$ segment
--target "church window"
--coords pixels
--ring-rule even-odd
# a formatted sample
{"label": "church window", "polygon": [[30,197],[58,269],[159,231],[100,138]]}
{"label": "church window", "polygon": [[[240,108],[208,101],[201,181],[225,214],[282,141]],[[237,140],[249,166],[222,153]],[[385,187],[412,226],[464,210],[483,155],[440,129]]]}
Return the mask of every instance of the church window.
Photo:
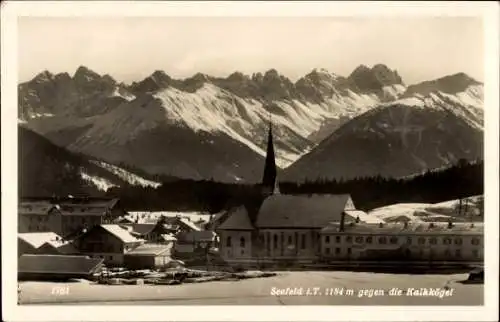
{"label": "church window", "polygon": [[306,236],[307,235],[303,234],[301,236],[301,249],[305,249],[306,247]]}
{"label": "church window", "polygon": [[231,236],[228,236],[226,240],[226,247],[231,247],[232,245],[232,243]]}
{"label": "church window", "polygon": [[330,241],[330,236],[325,236],[325,243],[329,243]]}
{"label": "church window", "polygon": [[244,248],[245,246],[245,239],[246,238],[242,237],[240,239],[240,247]]}

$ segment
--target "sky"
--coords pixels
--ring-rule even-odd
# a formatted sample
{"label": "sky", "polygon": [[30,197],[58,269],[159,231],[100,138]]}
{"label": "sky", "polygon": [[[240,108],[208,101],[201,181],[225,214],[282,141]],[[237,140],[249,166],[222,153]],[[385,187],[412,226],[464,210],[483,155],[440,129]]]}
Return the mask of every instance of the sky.
{"label": "sky", "polygon": [[100,74],[109,74],[117,80],[127,83],[142,80],[156,70],[162,70],[174,78],[187,78],[199,72],[223,78],[235,71],[251,74],[273,68],[294,81],[316,68],[322,68],[346,77],[360,64],[371,66],[382,63],[397,71],[407,85],[460,72],[464,72],[479,81],[483,81],[483,35],[482,20],[473,17],[436,17],[375,18],[295,17],[102,17],[21,17],[18,21],[18,50],[19,82],[28,81],[44,69],[54,73],[65,72],[72,74],[81,64]]}

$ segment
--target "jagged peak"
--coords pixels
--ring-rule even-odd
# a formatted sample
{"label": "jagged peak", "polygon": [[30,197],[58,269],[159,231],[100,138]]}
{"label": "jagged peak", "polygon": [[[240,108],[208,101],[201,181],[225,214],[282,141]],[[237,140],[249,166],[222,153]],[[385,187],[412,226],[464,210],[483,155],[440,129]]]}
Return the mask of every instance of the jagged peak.
{"label": "jagged peak", "polygon": [[91,80],[101,78],[101,76],[97,73],[93,71],[87,67],[82,65],[78,67],[73,77],[73,79],[79,79],[83,78],[87,80]]}
{"label": "jagged peak", "polygon": [[231,80],[238,81],[246,80],[250,79],[250,77],[241,72],[237,71],[236,71],[232,73],[227,77],[227,80]]}
{"label": "jagged peak", "polygon": [[48,70],[44,70],[35,76],[32,81],[38,82],[49,81],[53,79],[54,75],[50,72]]}

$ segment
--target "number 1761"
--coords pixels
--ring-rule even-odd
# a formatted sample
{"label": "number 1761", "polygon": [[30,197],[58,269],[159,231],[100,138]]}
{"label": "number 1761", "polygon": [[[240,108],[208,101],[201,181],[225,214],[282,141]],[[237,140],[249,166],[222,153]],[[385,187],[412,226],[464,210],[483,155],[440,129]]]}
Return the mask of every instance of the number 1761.
{"label": "number 1761", "polygon": [[69,293],[69,287],[67,286],[56,286],[52,288],[52,290],[51,294],[54,295],[68,295]]}

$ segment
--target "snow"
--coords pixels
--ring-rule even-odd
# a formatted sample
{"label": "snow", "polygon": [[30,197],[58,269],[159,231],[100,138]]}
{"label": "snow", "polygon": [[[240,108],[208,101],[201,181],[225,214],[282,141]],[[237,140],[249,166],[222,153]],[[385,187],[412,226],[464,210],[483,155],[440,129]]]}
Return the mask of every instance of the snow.
{"label": "snow", "polygon": [[[269,119],[269,113],[262,103],[253,99],[243,99],[212,84],[206,83],[194,93],[184,92],[172,87],[163,90],[155,94],[156,98],[160,99],[165,109],[166,118],[172,122],[185,125],[195,131],[203,131],[211,133],[224,133],[235,140],[244,144],[264,157],[265,153],[266,133],[260,130],[256,137],[256,130],[267,126]],[[284,168],[299,158],[311,146],[303,147],[295,147],[289,137],[299,137],[306,138],[318,131],[327,120],[346,116],[353,117],[377,105],[381,101],[375,94],[367,95],[359,95],[351,91],[346,97],[336,94],[322,103],[318,104],[296,100],[288,101],[277,101],[273,102],[278,110],[273,112],[272,119],[274,126],[279,127],[280,131],[275,131],[275,142],[284,143],[284,147],[276,148],[276,160],[279,167]]]}
{"label": "snow", "polygon": [[386,96],[388,96],[393,99],[395,99],[397,98],[406,91],[406,87],[403,85],[399,84],[396,84],[392,85],[384,86],[382,89]]}
{"label": "snow", "polygon": [[157,188],[162,184],[160,183],[145,179],[139,176],[114,165],[106,163],[102,161],[91,160],[91,162],[108,171],[119,177],[121,179],[127,182],[132,185],[136,186],[149,187]]}
{"label": "snow", "polygon": [[481,213],[478,203],[483,199],[483,196],[474,196],[466,198],[468,202],[467,214],[462,214],[462,218],[458,218],[459,199],[434,204],[420,203],[401,203],[382,207],[371,210],[368,214],[370,216],[374,216],[388,222],[407,220],[415,222],[426,222],[434,220],[439,221],[447,220],[450,218],[463,220],[464,219],[468,220]]}
{"label": "snow", "polygon": [[52,117],[55,115],[51,113],[39,113],[33,112],[28,114],[30,119],[42,118],[47,117]]}
{"label": "snow", "polygon": [[148,211],[129,211],[129,217],[133,222],[135,219],[139,219],[139,223],[156,222],[161,216],[170,217],[176,217],[178,216],[182,218],[188,218],[191,222],[195,223],[199,221],[202,221],[206,223],[210,221],[211,215],[206,212],[196,212],[198,211],[190,212],[163,211],[152,212]]}
{"label": "snow", "polygon": [[38,248],[44,244],[48,242],[55,246],[59,246],[65,244],[59,240],[63,239],[54,232],[32,232],[30,233],[18,233],[18,237],[34,247],[34,248]]}
{"label": "snow", "polygon": [[129,93],[125,91],[120,92],[120,88],[119,87],[115,87],[115,89],[111,96],[116,97],[120,97],[126,99],[127,101],[131,101],[135,99],[136,98],[135,95]]}
{"label": "snow", "polygon": [[404,105],[414,107],[425,107],[425,102],[417,97],[407,97],[409,98],[405,98],[397,100],[393,102],[387,103],[384,105],[396,105],[396,104],[400,105]]}
{"label": "snow", "polygon": [[100,190],[102,191],[106,191],[111,188],[117,186],[108,180],[104,178],[87,174],[85,171],[81,170],[80,175],[82,179],[91,183],[95,186]]}
{"label": "snow", "polygon": [[122,241],[126,243],[140,242],[141,240],[134,237],[125,229],[121,228],[121,226],[112,224],[104,224],[106,225],[101,225],[101,227],[110,233],[117,237]]}

